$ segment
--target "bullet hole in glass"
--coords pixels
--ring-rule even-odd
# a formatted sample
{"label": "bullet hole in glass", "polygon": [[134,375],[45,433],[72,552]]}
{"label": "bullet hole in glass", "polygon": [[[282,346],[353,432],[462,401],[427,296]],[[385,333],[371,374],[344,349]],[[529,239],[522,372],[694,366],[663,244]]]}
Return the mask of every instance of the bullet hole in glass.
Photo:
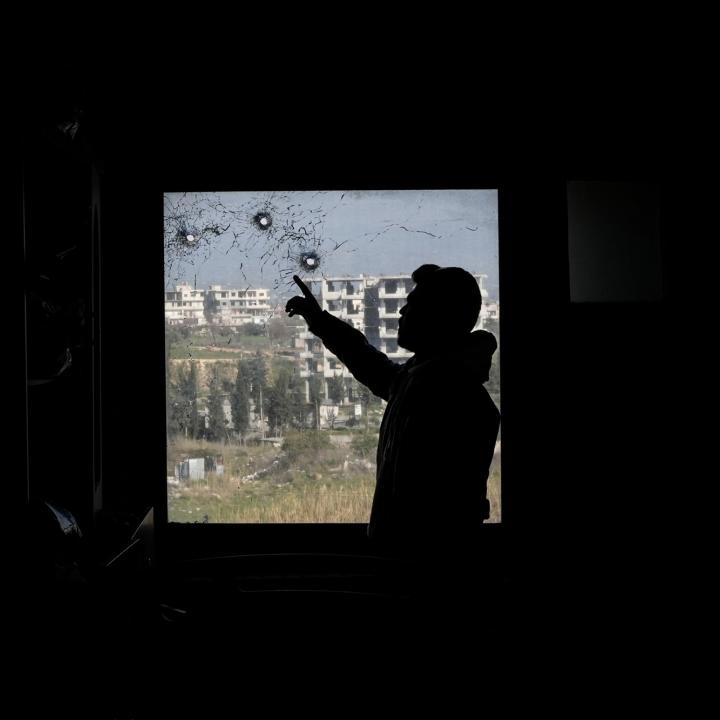
{"label": "bullet hole in glass", "polygon": [[182,244],[191,247],[196,246],[200,239],[200,233],[195,227],[180,227],[177,232],[177,240]]}
{"label": "bullet hole in glass", "polygon": [[309,271],[311,272],[317,270],[320,265],[320,258],[317,253],[310,251],[312,252],[304,252],[300,254],[299,260],[299,264],[303,270]]}
{"label": "bullet hole in glass", "polygon": [[273,223],[272,217],[269,213],[263,212],[257,212],[253,218],[253,222],[258,229],[263,230],[269,230]]}

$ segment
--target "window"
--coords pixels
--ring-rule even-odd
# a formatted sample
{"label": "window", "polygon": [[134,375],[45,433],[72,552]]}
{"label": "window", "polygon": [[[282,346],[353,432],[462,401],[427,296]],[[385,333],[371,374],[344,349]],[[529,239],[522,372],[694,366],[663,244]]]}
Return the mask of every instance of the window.
{"label": "window", "polygon": [[[182,217],[198,227],[228,227],[226,234],[208,234],[209,241],[192,250],[166,242],[166,290],[182,282],[199,283],[204,287],[236,287],[229,296],[253,300],[231,301],[231,307],[250,305],[253,321],[241,322],[238,310],[220,312],[227,304],[228,291],[209,291],[185,338],[174,327],[167,330],[168,515],[172,522],[247,523],[364,523],[368,520],[375,482],[375,450],[384,404],[354,380],[343,365],[310,334],[300,318],[288,318],[281,310],[288,298],[298,293],[291,279],[294,273],[304,278],[323,306],[364,333],[370,343],[392,355],[393,362],[405,362],[412,354],[398,344],[398,313],[414,285],[408,276],[424,263],[461,266],[478,276],[484,294],[482,322],[498,336],[499,309],[497,194],[495,190],[404,191],[239,193],[171,193],[166,195],[166,238],[174,239],[173,218]],[[492,521],[499,521],[500,454],[498,445],[489,483]],[[500,402],[498,351],[487,387],[498,407]],[[269,228],[259,229],[252,220],[259,211],[274,217]],[[191,479],[182,469],[192,461],[198,470]],[[222,465],[207,459],[222,455]]]}

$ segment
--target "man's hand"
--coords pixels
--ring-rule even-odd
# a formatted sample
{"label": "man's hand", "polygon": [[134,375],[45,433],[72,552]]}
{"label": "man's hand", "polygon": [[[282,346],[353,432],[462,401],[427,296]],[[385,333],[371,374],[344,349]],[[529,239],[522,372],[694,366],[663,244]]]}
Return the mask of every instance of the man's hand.
{"label": "man's hand", "polygon": [[296,296],[287,301],[285,311],[292,317],[297,314],[302,316],[306,321],[310,325],[321,315],[322,309],[308,287],[305,284],[296,274],[293,279],[300,289],[304,297]]}

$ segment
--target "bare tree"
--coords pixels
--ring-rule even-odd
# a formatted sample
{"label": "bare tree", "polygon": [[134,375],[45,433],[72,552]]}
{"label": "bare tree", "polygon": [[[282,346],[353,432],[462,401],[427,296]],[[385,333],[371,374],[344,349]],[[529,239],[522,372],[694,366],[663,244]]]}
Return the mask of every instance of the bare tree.
{"label": "bare tree", "polygon": [[337,410],[332,407],[328,407],[326,414],[326,419],[332,431],[334,429],[334,425],[337,419],[338,415]]}

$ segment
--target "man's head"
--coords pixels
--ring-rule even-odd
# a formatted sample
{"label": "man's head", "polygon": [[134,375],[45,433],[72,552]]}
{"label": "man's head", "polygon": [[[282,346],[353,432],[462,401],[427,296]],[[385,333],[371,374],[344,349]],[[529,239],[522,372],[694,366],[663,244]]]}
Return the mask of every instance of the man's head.
{"label": "man's head", "polygon": [[441,267],[427,263],[414,271],[412,277],[416,285],[407,298],[407,303],[400,311],[401,315],[398,334],[398,345],[415,352],[429,349],[445,342],[460,339],[472,331],[477,321],[481,305],[481,295],[477,281],[469,272],[457,267]]}

